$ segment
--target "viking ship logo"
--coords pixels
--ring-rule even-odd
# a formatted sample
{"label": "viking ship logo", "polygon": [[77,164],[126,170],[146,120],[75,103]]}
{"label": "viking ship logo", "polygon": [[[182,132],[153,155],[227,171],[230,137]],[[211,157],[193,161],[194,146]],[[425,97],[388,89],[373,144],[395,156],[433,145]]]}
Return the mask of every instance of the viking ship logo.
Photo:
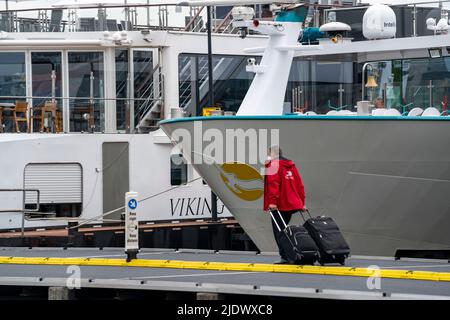
{"label": "viking ship logo", "polygon": [[218,166],[221,178],[229,190],[235,195],[241,199],[247,201],[254,201],[259,199],[263,195],[264,187],[263,178],[257,170],[246,164],[234,162],[232,163],[226,163]]}

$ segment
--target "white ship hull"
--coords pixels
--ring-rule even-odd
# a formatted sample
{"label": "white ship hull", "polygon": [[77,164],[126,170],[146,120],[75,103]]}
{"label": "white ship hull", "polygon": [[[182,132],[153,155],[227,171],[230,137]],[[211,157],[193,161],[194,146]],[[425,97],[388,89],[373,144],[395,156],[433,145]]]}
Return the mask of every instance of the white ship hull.
{"label": "white ship hull", "polygon": [[[145,135],[109,134],[4,134],[0,136],[0,148],[1,152],[0,163],[1,172],[0,189],[25,189],[25,168],[29,165],[41,164],[54,165],[71,163],[78,164],[81,168],[81,215],[77,216],[72,215],[51,217],[51,220],[25,220],[25,228],[65,226],[69,217],[76,218],[77,222],[84,223],[88,220],[93,219],[90,223],[100,223],[111,220],[120,220],[122,209],[102,218],[102,214],[123,205],[126,190],[139,192],[139,199],[151,197],[140,204],[139,221],[172,221],[206,219],[211,217],[210,200],[211,189],[204,184],[192,167],[188,168],[188,184],[177,187],[170,184],[170,156],[172,152],[172,146],[166,136],[159,131]],[[22,213],[13,211],[21,210],[23,205],[22,192],[4,192],[0,193],[0,210],[7,211],[0,213],[0,230],[21,228],[22,220]],[[110,155],[110,161],[104,161],[106,154],[101,148],[107,143],[124,143],[128,145],[126,166],[120,165],[113,167],[123,154],[118,156]],[[232,216],[220,201],[217,208],[219,218]],[[44,205],[58,204],[65,201],[59,198],[49,203],[41,200],[41,212]],[[41,190],[41,196],[50,200],[53,194]],[[67,196],[72,199],[78,191],[73,189]],[[34,208],[36,198],[33,193],[33,201],[26,201]],[[113,180],[104,179],[107,173]],[[116,181],[116,185],[111,185],[108,181]]]}
{"label": "white ship hull", "polygon": [[[430,118],[332,117],[323,116],[309,117],[241,117],[237,116],[171,120],[161,123],[163,129],[170,137],[177,128],[187,129],[193,136],[194,123],[202,122],[203,129],[216,128],[223,133],[227,129],[279,129],[280,143],[286,157],[295,161],[303,178],[306,190],[306,205],[314,215],[327,215],[336,219],[350,245],[353,254],[378,255],[393,255],[398,248],[425,249],[450,248],[450,199],[450,150],[447,145],[450,129],[450,117]],[[219,196],[261,251],[276,251],[269,218],[263,210],[262,196],[252,201],[242,200],[224,184],[218,165],[198,164],[194,167]],[[186,151],[189,147],[185,142],[181,142]],[[252,167],[258,170],[262,168],[260,164]],[[298,216],[294,222],[299,222]]]}

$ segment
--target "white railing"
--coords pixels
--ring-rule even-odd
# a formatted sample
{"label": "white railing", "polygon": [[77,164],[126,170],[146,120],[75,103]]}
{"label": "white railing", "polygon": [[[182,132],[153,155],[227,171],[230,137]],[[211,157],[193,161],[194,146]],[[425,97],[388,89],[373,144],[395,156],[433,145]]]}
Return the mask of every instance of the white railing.
{"label": "white railing", "polygon": [[[397,17],[397,24],[400,18],[405,19],[406,14],[410,14],[412,26],[411,34],[404,35],[404,37],[416,37],[420,36],[429,35],[430,33],[426,26],[426,18],[422,21],[418,18],[421,10],[428,9],[436,9],[431,15],[432,18],[436,18],[438,21],[441,17],[441,12],[446,11],[450,12],[450,0],[444,0],[426,1],[421,0],[417,1],[410,1],[399,4],[395,4],[389,5],[393,9],[402,7],[405,8],[410,9],[410,13],[406,12],[402,17]],[[369,8],[369,5],[363,5],[350,8],[332,8],[324,10],[324,16],[326,20],[330,12],[334,11],[338,12],[342,10],[359,10]],[[423,28],[426,32],[420,32],[419,29],[420,24],[422,24]]]}
{"label": "white railing", "polygon": [[[171,30],[197,32],[206,32],[206,7],[201,6],[185,7],[178,6],[174,3],[168,4],[149,4],[145,3],[139,4],[106,4],[101,6],[96,4],[75,6],[52,6],[40,8],[14,8],[11,3],[9,10],[0,10],[0,30],[7,32],[69,32],[139,30]],[[217,19],[216,10],[213,6],[213,32],[222,33],[233,33],[231,9],[223,19]]]}

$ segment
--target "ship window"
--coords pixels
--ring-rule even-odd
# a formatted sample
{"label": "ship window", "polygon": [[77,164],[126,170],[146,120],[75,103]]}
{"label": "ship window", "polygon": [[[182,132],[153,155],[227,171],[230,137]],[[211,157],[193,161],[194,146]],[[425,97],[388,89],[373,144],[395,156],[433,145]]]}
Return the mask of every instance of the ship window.
{"label": "ship window", "polygon": [[142,118],[150,109],[153,106],[154,98],[153,94],[155,89],[153,86],[153,55],[152,51],[146,50],[133,50],[134,84],[134,103],[135,125],[139,123]]}
{"label": "ship window", "polygon": [[[33,125],[33,131],[38,132],[43,131],[39,118],[41,115],[41,108],[45,106],[46,102],[55,100],[57,113],[59,121],[61,120],[62,114],[61,114],[63,102],[60,98],[62,94],[62,56],[61,52],[31,52],[32,74],[32,90],[33,100],[32,100],[35,119],[37,120]],[[49,129],[55,127],[54,124],[48,123]]]}
{"label": "ship window", "polygon": [[[0,52],[0,95],[4,97],[23,97],[26,95],[25,70],[25,54],[22,52]],[[10,98],[10,102],[15,102],[14,98]],[[3,98],[1,102],[5,102]]]}
{"label": "ship window", "polygon": [[130,127],[130,123],[129,114],[127,114],[127,101],[129,88],[128,87],[128,76],[129,68],[128,64],[129,54],[128,50],[120,49],[116,49],[115,55],[116,67],[116,94],[117,98],[116,105],[116,118],[117,130],[121,130],[129,132]]}
{"label": "ship window", "polygon": [[171,156],[171,185],[175,186],[176,185],[183,185],[187,183],[187,164],[185,160],[181,154],[176,154]]}
{"label": "ship window", "polygon": [[[26,90],[25,57],[25,53],[21,52],[0,52],[0,103],[15,103],[16,100],[23,100],[26,95]],[[1,123],[4,127],[3,129],[7,132],[13,131],[14,127],[13,121],[9,121],[12,119],[12,112],[6,108],[0,111]]]}
{"label": "ship window", "polygon": [[76,132],[91,131],[100,132],[104,130],[104,75],[103,52],[68,52],[69,84],[69,94],[72,99],[69,99],[70,117],[70,132]]}
{"label": "ship window", "polygon": [[[202,115],[205,108],[212,107],[221,109],[224,111],[236,112],[245,96],[253,79],[254,74],[246,72],[247,59],[250,56],[235,56],[213,55],[213,66],[214,92],[215,102],[214,106],[210,106],[207,83],[208,81],[207,70],[208,59],[207,55],[185,54],[179,54],[179,106],[185,110],[187,116]],[[255,57],[258,64],[261,58]]]}

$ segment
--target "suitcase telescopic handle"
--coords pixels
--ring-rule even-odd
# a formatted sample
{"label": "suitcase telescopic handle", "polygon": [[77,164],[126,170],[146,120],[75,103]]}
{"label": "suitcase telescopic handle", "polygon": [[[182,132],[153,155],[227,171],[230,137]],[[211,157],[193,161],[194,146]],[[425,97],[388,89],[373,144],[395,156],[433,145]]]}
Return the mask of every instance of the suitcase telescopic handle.
{"label": "suitcase telescopic handle", "polygon": [[[269,213],[276,226],[278,230],[279,231],[281,232],[282,230],[278,223],[273,214],[273,211],[269,209]],[[278,213],[278,214],[280,218],[283,222],[285,228],[286,230],[287,226],[286,223],[281,215],[280,211],[278,210],[275,211]]]}
{"label": "suitcase telescopic handle", "polygon": [[306,220],[303,214],[304,212],[308,212],[307,213],[309,217],[309,218],[313,218],[312,217],[308,209],[305,208],[305,209],[300,210],[300,214],[302,218],[304,221],[305,223],[306,221]]}

